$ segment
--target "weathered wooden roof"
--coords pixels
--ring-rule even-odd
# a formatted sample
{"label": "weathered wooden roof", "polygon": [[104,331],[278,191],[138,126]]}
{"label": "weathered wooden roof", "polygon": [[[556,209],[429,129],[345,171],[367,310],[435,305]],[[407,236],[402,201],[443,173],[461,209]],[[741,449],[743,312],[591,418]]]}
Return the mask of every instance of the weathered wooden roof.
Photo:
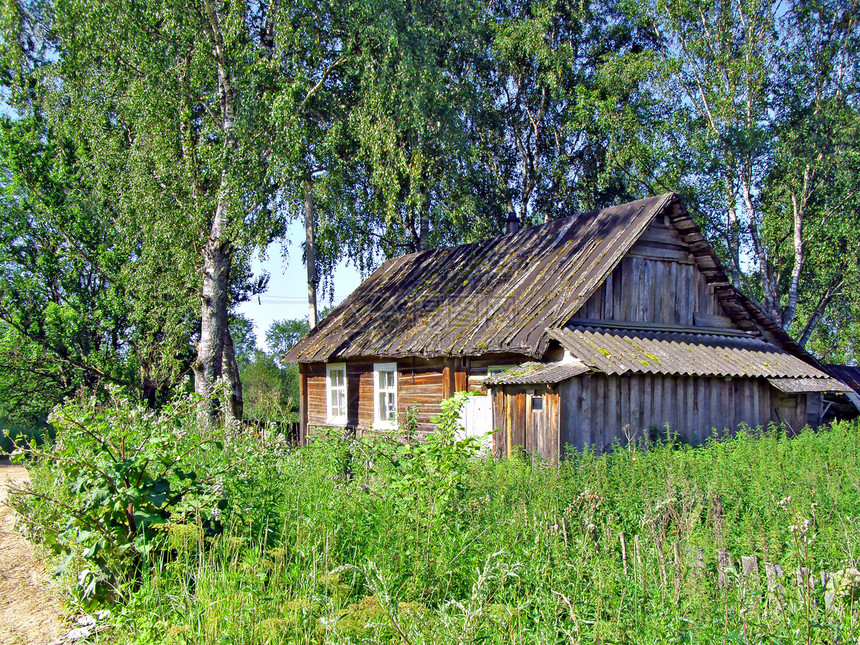
{"label": "weathered wooden roof", "polygon": [[730,334],[648,331],[578,326],[555,329],[548,331],[574,357],[592,368],[607,374],[655,374],[726,377],[764,377],[832,379],[825,373],[794,355],[775,346],[759,337]]}
{"label": "weathered wooden roof", "polygon": [[678,199],[671,193],[558,220],[481,242],[411,254],[384,263],[284,357],[284,362],[313,362],[362,356],[401,357],[475,356],[490,353],[513,352],[536,358],[542,357],[548,340],[546,328],[562,326],[583,304],[656,216]]}
{"label": "weathered wooden roof", "polygon": [[716,255],[676,194],[667,194],[566,218],[481,242],[411,254],[386,261],[308,335],[283,357],[283,362],[320,362],[357,357],[460,357],[502,353],[516,353],[538,359],[544,355],[550,338],[547,329],[564,327],[612,271],[656,216],[666,214],[689,248],[698,268],[718,297],[724,311],[740,330],[755,333],[815,366],[819,365],[783,329],[731,285]]}
{"label": "weathered wooden roof", "polygon": [[591,371],[589,367],[578,361],[544,363],[536,362],[528,362],[487,378],[482,382],[486,385],[516,385],[539,384],[554,384]]}
{"label": "weathered wooden roof", "polygon": [[843,382],[849,386],[860,395],[860,367],[855,366],[832,364],[828,364],[824,366],[827,372],[837,379]]}
{"label": "weathered wooden roof", "polygon": [[839,393],[850,392],[851,388],[839,381],[833,378],[828,377],[826,378],[771,378],[767,379],[772,386],[781,391],[787,393],[822,392],[835,392]]}

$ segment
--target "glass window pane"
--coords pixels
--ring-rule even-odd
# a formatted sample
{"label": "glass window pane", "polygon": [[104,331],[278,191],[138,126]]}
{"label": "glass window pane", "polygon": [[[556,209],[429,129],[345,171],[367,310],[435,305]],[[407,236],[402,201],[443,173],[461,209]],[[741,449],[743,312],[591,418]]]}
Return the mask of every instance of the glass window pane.
{"label": "glass window pane", "polygon": [[389,410],[388,419],[392,421],[396,420],[396,399],[394,393],[388,393],[388,404]]}

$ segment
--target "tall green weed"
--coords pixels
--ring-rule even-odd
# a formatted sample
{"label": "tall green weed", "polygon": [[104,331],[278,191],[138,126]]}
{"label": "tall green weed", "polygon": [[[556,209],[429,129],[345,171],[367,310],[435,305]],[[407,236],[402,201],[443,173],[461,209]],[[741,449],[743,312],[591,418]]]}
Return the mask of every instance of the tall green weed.
{"label": "tall green weed", "polygon": [[[524,456],[503,461],[475,455],[473,445],[454,442],[441,419],[442,430],[428,444],[410,445],[386,436],[358,439],[339,433],[296,450],[267,443],[225,479],[224,531],[208,538],[201,530],[155,556],[117,618],[117,632],[138,642],[359,643],[368,641],[397,643],[742,642],[836,643],[860,637],[860,574],[853,576],[860,557],[860,423],[842,423],[789,438],[777,428],[745,430],[698,447],[679,445],[617,446],[610,455],[575,454],[557,466]],[[825,586],[821,574],[836,574]]]}

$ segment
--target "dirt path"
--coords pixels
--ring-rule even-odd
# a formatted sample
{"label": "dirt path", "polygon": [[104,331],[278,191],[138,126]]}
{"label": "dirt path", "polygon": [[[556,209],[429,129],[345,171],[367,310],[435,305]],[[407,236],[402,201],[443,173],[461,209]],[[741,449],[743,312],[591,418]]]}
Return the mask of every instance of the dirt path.
{"label": "dirt path", "polygon": [[0,462],[0,645],[44,645],[59,635],[62,630],[61,614],[62,606],[56,591],[51,587],[43,567],[34,560],[32,547],[14,528],[14,511],[3,503],[7,494],[7,482],[18,484],[27,480],[27,472],[23,467]]}

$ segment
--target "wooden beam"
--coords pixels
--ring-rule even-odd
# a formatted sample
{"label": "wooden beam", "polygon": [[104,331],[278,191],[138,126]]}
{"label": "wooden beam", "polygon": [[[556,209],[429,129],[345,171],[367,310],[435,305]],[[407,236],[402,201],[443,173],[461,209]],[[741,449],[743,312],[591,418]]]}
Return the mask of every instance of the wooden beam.
{"label": "wooden beam", "polygon": [[612,321],[583,318],[574,318],[569,321],[568,326],[586,326],[610,329],[637,331],[650,331],[678,333],[699,334],[750,337],[749,333],[743,331],[714,326],[702,326],[692,327],[681,325],[659,323]]}
{"label": "wooden beam", "polygon": [[463,359],[457,358],[454,363],[454,392],[468,391],[468,375],[465,369]]}
{"label": "wooden beam", "polygon": [[627,257],[635,257],[645,259],[663,261],[672,261],[684,264],[693,264],[693,260],[687,250],[682,250],[659,249],[652,247],[648,247],[636,245],[628,252]]}
{"label": "wooden beam", "polygon": [[308,393],[307,364],[299,363],[299,445],[306,445],[306,440],[308,428]]}
{"label": "wooden beam", "polygon": [[699,327],[708,328],[734,329],[735,325],[734,321],[729,317],[704,313],[698,312],[694,312],[694,324]]}
{"label": "wooden beam", "polygon": [[443,398],[450,398],[455,393],[455,380],[453,360],[451,359],[446,359],[443,368]]}

